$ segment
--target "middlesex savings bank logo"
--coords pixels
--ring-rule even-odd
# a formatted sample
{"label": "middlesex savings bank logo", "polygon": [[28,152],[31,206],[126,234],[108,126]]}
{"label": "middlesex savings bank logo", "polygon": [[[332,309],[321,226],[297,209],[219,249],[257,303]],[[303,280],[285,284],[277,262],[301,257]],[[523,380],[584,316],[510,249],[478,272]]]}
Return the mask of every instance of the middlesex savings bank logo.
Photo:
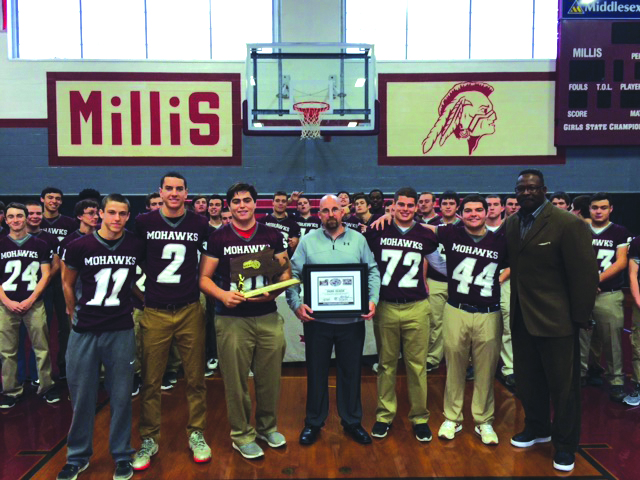
{"label": "middlesex savings bank logo", "polygon": [[632,4],[628,2],[609,1],[605,0],[601,2],[598,0],[575,0],[572,4],[567,13],[569,15],[585,15],[585,13],[605,12],[626,13],[630,13],[635,12],[640,13],[640,4]]}
{"label": "middlesex savings bank logo", "polygon": [[47,74],[50,165],[189,165],[241,165],[240,74],[124,73],[52,72]]}

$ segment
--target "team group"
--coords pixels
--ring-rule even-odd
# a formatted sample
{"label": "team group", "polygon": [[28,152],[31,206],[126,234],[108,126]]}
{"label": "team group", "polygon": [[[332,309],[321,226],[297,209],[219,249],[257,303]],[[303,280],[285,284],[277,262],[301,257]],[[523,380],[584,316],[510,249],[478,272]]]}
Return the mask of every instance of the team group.
{"label": "team group", "polygon": [[[512,445],[525,448],[539,442],[554,441],[554,468],[572,470],[579,438],[580,384],[602,382],[600,360],[604,354],[611,399],[640,405],[640,355],[638,267],[640,240],[609,220],[613,207],[606,193],[573,199],[560,192],[547,200],[542,172],[527,169],[518,177],[514,196],[470,195],[461,200],[454,191],[439,195],[440,216],[435,213],[436,195],[402,187],[385,210],[383,193],[325,195],[315,217],[309,199],[300,194],[275,193],[272,213],[256,219],[257,192],[252,185],[237,183],[226,192],[227,209],[221,196],[195,196],[187,209],[187,179],[173,171],[161,178],[159,192],[147,196],[147,212],[136,217],[134,233],[124,229],[130,215],[129,200],[118,194],[80,200],[74,210],[77,221],[59,214],[63,193],[54,187],[43,190],[40,202],[11,203],[4,209],[6,225],[0,238],[0,344],[3,390],[1,408],[12,408],[24,393],[17,374],[21,324],[25,325],[35,352],[40,394],[51,404],[61,399],[52,378],[44,293],[51,290],[57,318],[70,318],[70,322],[59,322],[59,372],[67,380],[74,414],[68,437],[67,463],[57,479],[73,479],[90,464],[96,398],[102,370],[111,405],[110,449],[116,464],[114,479],[125,479],[149,467],[160,446],[161,390],[171,386],[180,362],[184,371],[189,412],[187,434],[195,462],[209,462],[212,453],[203,436],[206,426],[206,378],[218,364],[222,374],[233,448],[247,459],[265,455],[257,439],[276,449],[287,444],[277,425],[281,365],[285,349],[283,322],[274,300],[285,288],[247,299],[239,287],[233,259],[269,248],[283,271],[275,279],[259,275],[244,280],[244,291],[292,278],[302,279],[304,264],[367,264],[368,313],[353,318],[316,318],[296,285],[286,290],[287,302],[304,326],[307,373],[306,415],[299,442],[309,446],[317,440],[328,414],[328,382],[331,353],[335,347],[337,370],[336,404],[345,432],[362,445],[372,441],[361,423],[360,374],[366,320],[373,320],[378,356],[378,405],[371,435],[380,438],[389,434],[396,412],[396,369],[400,351],[406,365],[410,420],[418,441],[432,440],[427,405],[427,372],[447,363],[443,421],[437,436],[451,441],[462,428],[465,380],[475,379],[471,410],[477,435],[486,445],[495,445],[493,380],[501,357],[500,377],[509,388],[517,387],[525,410],[525,430],[511,438]],[[633,360],[633,391],[626,395],[622,367],[623,277],[627,264],[634,303]],[[140,449],[131,449],[132,397],[141,387]],[[253,375],[257,402],[256,425],[252,426],[248,376]],[[536,270],[545,267],[543,286],[535,285]],[[563,281],[552,291],[554,271]],[[552,423],[548,406],[551,399],[556,414]],[[548,302],[553,313],[542,311]]]}

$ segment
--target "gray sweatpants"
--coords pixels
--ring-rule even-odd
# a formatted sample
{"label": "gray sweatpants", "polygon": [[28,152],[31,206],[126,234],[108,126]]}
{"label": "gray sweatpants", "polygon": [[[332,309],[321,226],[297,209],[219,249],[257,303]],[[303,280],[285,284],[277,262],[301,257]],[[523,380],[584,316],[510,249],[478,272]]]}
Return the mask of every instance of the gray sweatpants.
{"label": "gray sweatpants", "polygon": [[133,383],[135,352],[135,339],[133,329],[96,334],[71,331],[66,355],[67,371],[67,379],[73,410],[73,417],[68,436],[67,463],[81,466],[88,462],[92,452],[94,419],[98,392],[100,364],[105,364],[105,384],[110,396],[110,404],[111,416],[109,445],[114,461],[129,460],[134,451],[131,447],[132,406],[131,399]]}

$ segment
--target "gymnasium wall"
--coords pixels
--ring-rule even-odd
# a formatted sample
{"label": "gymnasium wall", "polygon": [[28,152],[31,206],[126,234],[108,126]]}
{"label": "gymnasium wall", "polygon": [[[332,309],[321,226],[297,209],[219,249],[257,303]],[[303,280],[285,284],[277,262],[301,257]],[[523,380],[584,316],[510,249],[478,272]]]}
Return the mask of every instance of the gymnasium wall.
{"label": "gymnasium wall", "polygon": [[[260,193],[297,189],[317,194],[341,190],[366,191],[376,187],[390,193],[402,185],[413,185],[416,189],[439,191],[454,189],[459,191],[512,192],[518,170],[533,165],[487,166],[377,166],[378,138],[374,136],[350,137],[333,137],[328,141],[301,141],[296,137],[242,137],[242,167],[186,167],[175,165],[188,179],[191,192],[222,192],[234,181],[242,180],[255,184]],[[101,192],[120,191],[127,194],[145,194],[157,188],[158,178],[171,167],[49,167],[47,128],[39,122],[16,122],[21,119],[35,120],[46,118],[46,73],[54,71],[173,72],[241,73],[244,94],[244,62],[72,61],[45,61],[7,60],[7,33],[0,33],[0,198],[5,200],[13,195],[29,195],[39,192],[45,184],[57,185],[67,193],[76,193],[84,187],[97,187]],[[640,178],[637,174],[640,156],[640,148],[573,148],[566,150],[566,164],[541,167],[545,174],[550,191],[563,190],[570,192],[640,192]],[[306,1],[282,0],[282,20],[279,27],[282,41],[340,41],[340,0],[312,0]],[[555,71],[555,61],[530,61],[446,62],[378,62],[377,73]]]}

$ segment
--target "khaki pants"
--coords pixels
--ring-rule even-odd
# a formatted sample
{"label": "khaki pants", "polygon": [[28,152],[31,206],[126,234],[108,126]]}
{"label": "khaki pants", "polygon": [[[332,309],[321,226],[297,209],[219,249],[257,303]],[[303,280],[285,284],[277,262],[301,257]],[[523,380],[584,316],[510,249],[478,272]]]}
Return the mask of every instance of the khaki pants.
{"label": "khaki pants", "polygon": [[51,362],[49,350],[49,333],[46,320],[46,314],[42,300],[38,300],[25,314],[21,315],[12,312],[0,303],[0,357],[2,361],[2,375],[3,393],[10,396],[17,397],[23,394],[23,386],[17,382],[17,357],[20,323],[24,322],[36,356],[39,383],[38,394],[44,393],[54,385],[51,376]]}
{"label": "khaki pants", "polygon": [[[231,428],[231,437],[234,443],[241,446],[255,441],[256,432],[263,435],[277,431],[277,412],[279,400],[282,362],[285,352],[284,319],[276,312],[256,317],[238,317],[217,315],[215,321],[220,369],[224,383],[228,417]],[[256,424],[255,428],[250,424],[252,408],[248,385],[249,369],[253,369],[256,400],[256,408],[255,412]]]}
{"label": "khaki pants", "polygon": [[194,431],[204,431],[206,427],[206,389],[204,375],[204,341],[205,327],[203,310],[199,302],[195,302],[175,311],[162,310],[146,307],[140,322],[142,333],[142,364],[143,384],[141,392],[140,434],[142,438],[153,438],[157,443],[160,437],[161,411],[161,384],[171,343],[174,337],[182,359],[187,386],[186,393],[189,410],[189,419],[187,429],[188,436]]}
{"label": "khaki pants", "polygon": [[[601,343],[607,365],[606,370],[606,377],[611,385],[624,385],[622,350],[622,333],[624,321],[623,303],[624,295],[622,291],[606,292],[597,295],[592,315],[596,323],[594,328]],[[581,329],[580,335],[581,370],[582,376],[586,376],[587,372],[593,331]]]}
{"label": "khaki pants", "polygon": [[379,359],[379,368],[377,378],[378,402],[375,420],[386,423],[392,423],[397,411],[396,386],[396,373],[399,353],[402,346],[407,375],[408,396],[410,405],[409,418],[412,424],[426,423],[429,419],[429,412],[427,408],[427,374],[426,369],[427,347],[429,336],[430,308],[429,301],[425,300],[404,304],[381,301],[378,306],[374,318],[374,330]]}
{"label": "khaki pants", "polygon": [[500,351],[500,355],[503,365],[500,372],[505,376],[513,374],[513,355],[511,334],[510,321],[510,280],[506,280],[501,286],[501,294],[500,305],[503,325],[502,342]]}
{"label": "khaki pants", "polygon": [[430,336],[428,346],[428,355],[427,362],[435,365],[439,365],[443,357],[443,311],[448,298],[448,287],[447,283],[433,280],[428,278],[427,282],[429,290],[429,303],[431,308],[430,325]]}
{"label": "khaki pants", "polygon": [[462,409],[464,401],[465,379],[470,349],[475,372],[471,411],[476,424],[492,423],[494,418],[494,377],[499,356],[502,328],[501,312],[487,313],[469,313],[445,304],[443,329],[444,337],[444,352],[447,364],[447,374],[444,399],[444,415],[446,419],[460,424],[463,419]]}
{"label": "khaki pants", "polygon": [[632,366],[633,370],[632,377],[632,381],[636,384],[640,384],[640,311],[636,305],[633,305],[631,338],[632,356]]}

